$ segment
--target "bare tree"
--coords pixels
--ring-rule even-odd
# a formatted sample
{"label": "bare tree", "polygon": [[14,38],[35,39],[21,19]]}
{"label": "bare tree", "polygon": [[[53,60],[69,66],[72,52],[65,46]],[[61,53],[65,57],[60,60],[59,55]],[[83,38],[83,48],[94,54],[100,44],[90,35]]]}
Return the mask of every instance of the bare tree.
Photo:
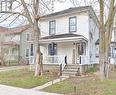
{"label": "bare tree", "polygon": [[[0,21],[1,23],[7,20],[8,19],[13,16],[13,19],[11,23],[9,24],[15,23],[17,20],[18,18],[20,21],[20,17],[23,22],[21,22],[21,24],[23,23],[27,23],[27,21],[32,29],[34,37],[33,41],[35,46],[37,47],[36,52],[35,68],[35,76],[42,75],[43,73],[42,58],[40,48],[39,39],[41,35],[40,29],[39,26],[39,21],[42,15],[42,14],[46,14],[51,12],[50,4],[54,3],[53,2],[53,0],[1,0],[1,12],[0,10],[1,15],[0,17],[1,21]],[[5,5],[3,7],[2,5],[4,4],[2,4],[4,1]],[[60,2],[63,0],[59,0]]]}
{"label": "bare tree", "polygon": [[114,17],[116,12],[116,7],[115,0],[80,0],[82,1],[78,0],[71,0],[71,1],[76,7],[77,5],[80,6],[84,4],[85,5],[90,5],[94,7],[92,8],[96,11],[97,8],[97,14],[99,11],[98,17],[99,23],[98,21],[99,25],[99,33],[100,39],[99,37],[100,41],[99,52],[100,58],[99,56],[100,70],[100,78],[103,79],[107,79],[109,74],[109,70],[110,66],[109,57],[108,55],[110,50],[110,44],[112,36],[113,26]]}

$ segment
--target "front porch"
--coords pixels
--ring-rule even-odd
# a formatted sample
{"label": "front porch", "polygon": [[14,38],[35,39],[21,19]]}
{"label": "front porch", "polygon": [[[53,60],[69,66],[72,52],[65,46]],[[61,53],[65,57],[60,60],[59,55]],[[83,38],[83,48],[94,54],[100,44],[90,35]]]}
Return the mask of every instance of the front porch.
{"label": "front porch", "polygon": [[5,51],[8,51],[4,53],[6,54],[4,54],[6,58],[4,59],[6,63],[7,64],[11,65],[12,64],[18,64],[19,62],[20,54],[19,56],[19,52],[20,48],[19,50],[19,44],[18,44],[14,42],[8,41],[10,42],[4,42],[3,46],[4,44],[3,48],[4,46]]}
{"label": "front porch", "polygon": [[[61,35],[60,38],[50,38],[52,39],[48,38],[42,39],[40,40],[41,48],[40,46],[41,50],[41,51],[43,55],[43,64],[52,65],[58,65],[60,68],[61,73],[63,70],[64,72],[65,67],[71,65],[81,68],[82,65],[86,65],[89,64],[89,56],[88,43],[87,39],[82,36],[78,35],[79,36],[75,35],[73,36],[75,37],[69,37],[61,38]],[[78,68],[75,69],[78,70]]]}
{"label": "front porch", "polygon": [[41,51],[43,55],[43,63],[46,64],[60,64],[63,59],[66,62],[64,63],[71,64],[81,64],[79,65],[85,64],[89,64],[89,60],[88,49],[88,43],[86,41],[82,40],[81,41],[77,41],[65,42],[54,42],[41,44]]}

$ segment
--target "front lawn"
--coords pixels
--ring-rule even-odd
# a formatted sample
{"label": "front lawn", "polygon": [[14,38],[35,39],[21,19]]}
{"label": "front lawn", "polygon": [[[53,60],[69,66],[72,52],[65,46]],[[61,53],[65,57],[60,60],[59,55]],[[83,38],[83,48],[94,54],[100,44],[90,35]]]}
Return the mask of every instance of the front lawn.
{"label": "front lawn", "polygon": [[97,76],[93,75],[82,77],[70,78],[66,80],[61,82],[48,87],[42,90],[44,91],[58,93],[70,95],[116,95],[116,72],[111,72],[110,79],[108,80],[102,81],[101,82]]}
{"label": "front lawn", "polygon": [[54,78],[56,78],[55,74],[54,76],[53,76],[48,73],[47,73],[42,76],[38,77],[34,77],[34,72],[32,71],[27,70],[29,69],[20,69],[22,70],[17,70],[4,72],[0,72],[0,84],[8,85],[13,86],[24,88],[31,88],[42,85],[43,84],[53,79]]}

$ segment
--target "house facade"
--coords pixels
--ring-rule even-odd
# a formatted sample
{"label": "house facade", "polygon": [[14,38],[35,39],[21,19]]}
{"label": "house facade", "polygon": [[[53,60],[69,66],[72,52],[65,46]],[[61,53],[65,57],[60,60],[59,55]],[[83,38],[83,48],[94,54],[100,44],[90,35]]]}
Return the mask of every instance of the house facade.
{"label": "house facade", "polygon": [[65,59],[64,61],[68,64],[78,64],[83,65],[90,64],[94,64],[97,62],[96,59],[96,55],[97,51],[96,46],[95,44],[99,37],[99,29],[97,18],[91,6],[85,6],[84,7],[80,7],[67,9],[62,11],[51,14],[46,15],[41,18],[40,21],[41,39],[40,38],[41,51],[43,54],[43,63],[49,64],[52,63],[61,63],[62,60]]}

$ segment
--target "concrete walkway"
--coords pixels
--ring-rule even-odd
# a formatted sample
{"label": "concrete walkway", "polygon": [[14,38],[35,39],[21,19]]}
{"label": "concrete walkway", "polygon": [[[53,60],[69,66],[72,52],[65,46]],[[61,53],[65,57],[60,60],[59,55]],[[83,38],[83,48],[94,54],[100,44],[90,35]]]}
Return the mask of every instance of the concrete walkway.
{"label": "concrete walkway", "polygon": [[40,90],[52,85],[59,82],[64,80],[70,77],[62,77],[57,79],[56,79],[45,84],[34,88],[32,89],[39,90]]}
{"label": "concrete walkway", "polygon": [[2,67],[0,68],[0,72],[8,71],[21,69],[28,68],[30,67],[27,65],[25,66],[14,66],[6,67]]}
{"label": "concrete walkway", "polygon": [[60,94],[51,93],[43,92],[38,90],[37,92],[37,90],[27,89],[20,88],[8,86],[2,85],[0,85],[0,95],[62,95]]}

